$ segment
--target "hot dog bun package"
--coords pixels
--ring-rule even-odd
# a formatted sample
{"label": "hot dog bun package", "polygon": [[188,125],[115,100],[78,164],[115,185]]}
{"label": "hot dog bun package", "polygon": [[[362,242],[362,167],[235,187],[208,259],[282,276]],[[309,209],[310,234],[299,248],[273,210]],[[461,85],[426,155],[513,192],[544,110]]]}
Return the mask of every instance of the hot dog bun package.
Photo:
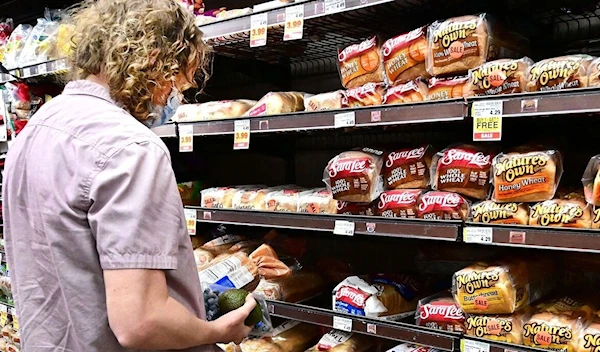
{"label": "hot dog bun package", "polygon": [[529,318],[532,315],[524,312],[518,312],[508,315],[468,315],[466,319],[466,335],[507,343],[522,344],[523,325]]}
{"label": "hot dog bun package", "polygon": [[584,172],[582,179],[584,190],[585,197],[587,202],[595,206],[600,206],[600,155],[596,155],[591,158]]}
{"label": "hot dog bun package", "polygon": [[361,86],[367,83],[380,83],[384,82],[385,76],[385,72],[380,49],[381,45],[380,40],[377,36],[373,36],[360,43],[351,45],[341,50],[338,50],[338,65],[342,86],[348,89]]}
{"label": "hot dog bun package", "polygon": [[402,149],[386,153],[382,170],[386,189],[427,189],[430,185],[430,170],[432,163],[432,159],[435,152],[430,145],[427,145],[416,148]]}
{"label": "hot dog bun package", "polygon": [[427,97],[426,101],[432,101],[461,98],[469,96],[472,90],[469,83],[469,78],[466,76],[458,76],[460,77],[442,78],[433,77],[429,81]]}
{"label": "hot dog bun package", "polygon": [[341,108],[347,108],[382,105],[385,98],[386,90],[385,85],[381,83],[367,83],[364,85],[360,86],[343,91],[342,93]]}
{"label": "hot dog bun package", "polygon": [[534,151],[521,153],[517,152],[497,155],[493,161],[493,191],[491,199],[499,203],[514,202],[538,202],[548,200],[553,198],[560,180],[563,171],[561,154],[555,150],[546,150],[544,151]]}
{"label": "hot dog bun package", "polygon": [[468,217],[469,213],[470,205],[469,201],[457,193],[437,191],[430,191],[420,197],[418,209],[418,217],[422,219],[435,220],[461,220],[465,221]]}
{"label": "hot dog bun package", "polygon": [[494,263],[476,263],[456,272],[453,276],[453,294],[456,301],[464,312],[468,314],[511,314],[523,307],[535,301],[552,289],[553,281],[549,279],[552,272],[552,263],[541,259],[522,260],[518,259],[508,259]]}
{"label": "hot dog bun package", "polygon": [[474,147],[466,145],[459,145],[459,146],[447,148],[436,154],[433,159],[431,172],[433,176],[432,188],[435,190],[454,192],[477,199],[486,199],[489,192],[489,184],[493,155],[482,151]]}
{"label": "hot dog bun package", "polygon": [[465,316],[462,310],[454,300],[451,294],[446,291],[426,298],[419,301],[415,317],[416,325],[444,331],[465,333]]}
{"label": "hot dog bun package", "polygon": [[201,191],[201,207],[207,208],[230,209],[232,208],[232,202],[234,194],[240,189],[233,187],[215,187],[213,188],[209,188]]}
{"label": "hot dog bun package", "polygon": [[339,109],[342,108],[342,91],[337,91],[309,96],[305,96],[304,103],[306,111],[318,111]]}
{"label": "hot dog bun package", "polygon": [[394,86],[387,89],[383,102],[383,104],[394,104],[413,103],[426,101],[429,93],[428,84],[421,79],[417,79],[412,81]]}
{"label": "hot dog bun package", "polygon": [[300,195],[305,191],[297,187],[286,187],[282,189],[274,189],[266,194],[264,198],[265,205],[267,210],[271,211],[284,212],[297,212],[299,203]]}
{"label": "hot dog bun package", "polygon": [[530,67],[528,76],[529,80],[527,86],[527,90],[531,92],[536,91],[544,91],[559,90],[577,88],[584,88],[588,86],[588,68],[594,59],[594,57],[587,55],[568,55],[559,57],[542,60],[534,64]]}
{"label": "hot dog bun package", "polygon": [[288,277],[269,280],[262,278],[257,287],[253,292],[271,300],[277,300],[291,302],[301,302],[313,297],[321,293],[325,285],[325,281],[319,274],[302,269],[293,273]]}
{"label": "hot dog bun package", "polygon": [[592,228],[592,207],[582,197],[572,196],[567,196],[562,199],[553,199],[537,203],[531,206],[530,219],[528,224],[535,226],[564,227],[575,228]]}
{"label": "hot dog bun package", "polygon": [[258,102],[250,100],[230,100],[228,101],[216,101],[198,104],[184,104],[178,107],[175,114],[172,119],[173,121],[181,123],[184,122],[193,122],[209,120],[217,120],[241,117]]}
{"label": "hot dog bun package", "polygon": [[305,351],[308,352],[318,352],[322,351],[337,352],[367,352],[373,345],[372,341],[368,336],[337,330],[332,330],[323,336],[316,345]]}
{"label": "hot dog bun package", "polygon": [[420,198],[424,193],[424,190],[402,189],[392,190],[382,192],[377,203],[376,214],[379,216],[391,218],[409,218],[413,219],[418,218],[418,209]]}
{"label": "hot dog bun package", "polygon": [[429,75],[426,70],[425,63],[425,59],[428,54],[428,50],[426,36],[426,27],[421,27],[407,33],[396,36],[384,42],[381,49],[387,82],[393,85],[404,83],[415,79],[421,77],[427,78]]}
{"label": "hot dog bun package", "polygon": [[321,335],[319,327],[315,325],[293,321],[287,321],[275,328],[269,334],[257,339],[246,339],[241,343],[240,348],[242,352],[304,352],[314,344],[318,340]]}
{"label": "hot dog bun package", "polygon": [[528,72],[530,67],[534,62],[527,57],[519,59],[501,59],[485,63],[480,66],[469,70],[469,80],[473,95],[478,96],[509,94],[526,92]]}
{"label": "hot dog bun package", "polygon": [[331,191],[324,188],[309,190],[300,193],[298,201],[298,212],[303,213],[326,214],[336,214],[338,207],[338,201],[335,200]]}
{"label": "hot dog bun package", "polygon": [[340,154],[330,160],[324,171],[324,176],[323,180],[328,188],[332,193],[334,199],[342,201],[364,203],[371,203],[378,197],[383,190],[384,186],[381,171],[383,163],[383,152],[381,151],[369,148],[364,148],[358,151],[348,151]]}
{"label": "hot dog bun package", "polygon": [[270,92],[263,97],[250,109],[242,116],[251,117],[280,114],[295,112],[305,110],[304,101],[305,93],[297,92]]}
{"label": "hot dog bun package", "polygon": [[471,217],[473,222],[493,224],[529,225],[529,205],[522,203],[499,203],[489,200],[485,200],[472,205],[471,210]]}
{"label": "hot dog bun package", "polygon": [[592,319],[594,312],[594,308],[586,302],[570,297],[567,296],[547,301],[536,306],[536,312],[523,327],[523,344],[532,347],[557,351],[564,351],[571,352],[578,351],[578,347],[580,343],[580,339],[583,338],[584,330],[589,324]]}

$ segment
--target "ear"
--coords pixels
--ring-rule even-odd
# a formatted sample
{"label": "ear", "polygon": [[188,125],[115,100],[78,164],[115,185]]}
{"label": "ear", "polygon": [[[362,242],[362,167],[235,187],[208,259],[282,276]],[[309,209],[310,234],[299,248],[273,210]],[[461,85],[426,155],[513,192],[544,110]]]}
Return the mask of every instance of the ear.
{"label": "ear", "polygon": [[160,52],[161,51],[157,48],[151,51],[149,55],[150,65],[154,65]]}

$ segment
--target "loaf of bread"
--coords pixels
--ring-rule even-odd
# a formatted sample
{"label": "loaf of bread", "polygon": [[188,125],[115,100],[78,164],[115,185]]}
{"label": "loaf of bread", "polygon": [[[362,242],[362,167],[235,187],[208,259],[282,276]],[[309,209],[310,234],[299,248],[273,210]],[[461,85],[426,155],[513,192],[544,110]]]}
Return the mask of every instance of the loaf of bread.
{"label": "loaf of bread", "polygon": [[588,55],[568,55],[540,61],[532,65],[529,70],[528,79],[527,90],[531,92],[536,91],[540,91],[559,90],[577,88],[583,88],[588,86],[588,68],[594,58]]}
{"label": "loaf of bread", "polygon": [[258,116],[282,114],[300,111],[305,111],[304,102],[304,97],[305,93],[297,92],[270,92],[263,97],[250,109],[242,116],[254,117]]}
{"label": "loaf of bread", "polygon": [[252,107],[258,102],[250,100],[230,100],[228,101],[217,101],[198,104],[185,104],[178,107],[175,114],[172,119],[174,122],[193,122],[209,120],[217,120],[241,117]]}
{"label": "loaf of bread", "polygon": [[554,150],[549,150],[545,151],[536,151],[521,153],[516,152],[505,154],[500,154],[495,157],[493,161],[493,187],[492,200],[502,203],[511,202],[538,202],[548,200],[553,198],[560,179],[562,175],[562,159],[560,153]]}
{"label": "loaf of bread", "polygon": [[461,220],[465,221],[468,218],[470,205],[468,201],[460,195],[456,193],[437,191],[432,191],[426,193],[420,197],[418,208],[418,217],[423,219],[434,220]]}
{"label": "loaf of bread", "polygon": [[267,336],[255,339],[247,339],[242,342],[240,346],[242,352],[304,352],[314,344],[319,338],[321,334],[317,325],[302,323],[295,321],[287,321],[276,328]]}
{"label": "loaf of bread", "polygon": [[396,218],[411,218],[413,219],[418,217],[418,211],[419,199],[424,192],[423,190],[413,189],[400,189],[396,190],[390,190],[382,192],[377,203],[376,211],[376,215],[385,217]]}
{"label": "loaf of bread", "polygon": [[469,83],[469,78],[465,75],[460,77],[446,78],[433,78],[429,80],[427,100],[430,101],[463,98],[469,96],[472,90]]}
{"label": "loaf of bread", "polygon": [[309,96],[305,96],[304,104],[307,111],[318,111],[340,109],[342,106],[342,91],[337,91]]}
{"label": "loaf of bread", "polygon": [[515,344],[522,344],[523,336],[523,324],[531,316],[523,312],[519,312],[509,315],[468,315],[466,319],[466,335],[496,341]]}
{"label": "loaf of bread", "polygon": [[469,145],[459,145],[459,146],[447,148],[436,154],[433,159],[431,172],[433,176],[432,189],[450,192],[454,192],[477,199],[486,199],[489,192],[489,181],[493,156]]}
{"label": "loaf of bread", "polygon": [[336,214],[337,212],[338,202],[333,197],[332,192],[324,188],[309,190],[300,193],[298,201],[298,212],[302,213],[325,214]]}
{"label": "loaf of bread", "polygon": [[486,200],[475,204],[471,208],[471,217],[473,222],[488,223],[493,224],[529,225],[529,209],[527,205],[522,203],[498,203],[490,200]]}
{"label": "loaf of bread", "polygon": [[201,191],[201,207],[207,208],[230,209],[232,208],[232,201],[234,194],[240,189],[232,187],[216,187],[214,188],[209,188]]}
{"label": "loaf of bread", "polygon": [[384,176],[385,187],[388,189],[425,189],[430,187],[430,172],[434,150],[430,145],[426,145],[416,148],[411,148],[388,152],[385,156],[382,172]]}
{"label": "loaf of bread", "polygon": [[420,77],[428,78],[428,75],[425,65],[425,59],[428,54],[428,50],[426,36],[426,27],[421,27],[410,32],[399,35],[384,42],[381,47],[387,82],[392,85],[402,84]]}
{"label": "loaf of bread", "polygon": [[350,151],[342,153],[330,160],[324,171],[324,176],[323,180],[333,195],[333,198],[339,201],[355,202],[360,203],[371,203],[378,197],[383,190],[383,179],[381,175],[381,170],[383,162],[383,152],[369,148],[364,148],[359,151]]}
{"label": "loaf of bread", "polygon": [[265,201],[265,196],[271,191],[266,188],[255,188],[253,189],[243,189],[239,190],[233,195],[232,202],[232,208],[239,210],[257,210],[261,211],[268,210]]}
{"label": "loaf of bread", "polygon": [[291,302],[301,302],[314,297],[322,292],[325,285],[324,279],[318,273],[307,271],[303,269],[297,272],[293,272],[290,277],[270,280],[262,279],[257,287],[253,292],[271,300],[277,300]]}
{"label": "loaf of bread", "polygon": [[276,189],[269,192],[265,196],[264,201],[266,206],[266,210],[272,211],[283,212],[297,212],[298,208],[299,199],[301,194],[303,190],[297,187],[287,187],[283,189]]}
{"label": "loaf of bread", "polygon": [[534,62],[527,57],[519,59],[501,59],[485,63],[482,65],[469,70],[469,87],[472,91],[472,95],[479,96],[520,93],[525,92],[527,85],[527,77],[530,67]]}
{"label": "loaf of bread", "polygon": [[577,352],[595,352],[599,350],[600,344],[600,318],[597,311],[593,318],[591,323],[585,328],[580,336]]}
{"label": "loaf of bread", "polygon": [[388,89],[385,95],[383,103],[386,104],[397,104],[421,102],[427,100],[428,92],[428,86],[424,81],[420,79],[414,80],[409,82],[397,85]]}
{"label": "loaf of bread", "polygon": [[595,58],[590,64],[588,68],[588,86],[591,87],[596,87],[600,86],[600,58]]}
{"label": "loaf of bread", "polygon": [[380,49],[380,40],[376,35],[367,39],[359,44],[355,44],[347,47],[342,50],[338,50],[338,65],[342,86],[349,89],[361,86],[367,83],[380,83],[384,82],[385,72]]}
{"label": "loaf of bread", "polygon": [[595,206],[600,206],[600,155],[596,155],[591,158],[584,172],[582,179],[584,190],[585,197],[587,202]]}
{"label": "loaf of bread", "polygon": [[463,333],[465,332],[465,315],[448,291],[444,291],[433,296],[420,300],[418,304],[415,317],[416,325],[444,331]]}
{"label": "loaf of bread", "polygon": [[338,330],[331,330],[319,340],[318,344],[307,350],[306,352],[320,352],[324,351],[333,352],[366,352],[372,347],[373,343],[371,339],[367,336]]}
{"label": "loaf of bread", "polygon": [[375,215],[374,208],[375,207],[371,204],[355,203],[351,202],[339,201],[337,203],[337,214],[348,215],[371,216]]}
{"label": "loaf of bread", "polygon": [[342,108],[350,108],[368,106],[373,106],[382,105],[386,92],[385,85],[380,83],[367,83],[365,85],[349,89],[342,92],[342,100],[341,104]]}
{"label": "loaf of bread", "polygon": [[574,228],[592,228],[592,208],[586,203],[584,199],[572,198],[570,199],[556,199],[544,201],[531,206],[531,210],[529,224],[536,226],[565,227]]}

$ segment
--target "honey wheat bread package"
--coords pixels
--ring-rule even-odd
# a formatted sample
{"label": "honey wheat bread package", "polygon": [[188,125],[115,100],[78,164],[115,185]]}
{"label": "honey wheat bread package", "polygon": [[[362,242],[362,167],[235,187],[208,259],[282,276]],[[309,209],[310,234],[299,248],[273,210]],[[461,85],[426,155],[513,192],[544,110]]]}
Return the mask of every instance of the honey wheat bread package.
{"label": "honey wheat bread package", "polygon": [[368,83],[358,87],[352,88],[342,92],[341,107],[347,108],[382,105],[385,98],[386,92],[385,84],[380,83]]}
{"label": "honey wheat bread package", "polygon": [[506,94],[521,93],[526,91],[528,72],[530,67],[534,62],[530,59],[526,57],[519,59],[501,59],[485,63],[482,65],[469,70],[469,87],[472,91],[472,95],[478,96]]}
{"label": "honey wheat bread package", "polygon": [[388,189],[427,189],[430,185],[430,170],[434,153],[433,147],[426,145],[415,148],[411,148],[398,150],[386,153],[382,171],[384,177],[385,187]]}
{"label": "honey wheat bread package", "polygon": [[588,68],[595,57],[587,55],[568,55],[559,57],[542,60],[532,65],[529,70],[527,90],[531,92],[536,91],[540,91],[559,90],[577,88],[584,88],[588,86]]}
{"label": "honey wheat bread package", "polygon": [[471,208],[471,217],[473,222],[487,223],[492,224],[529,225],[529,208],[526,204],[520,203],[498,203],[490,200],[486,200],[475,204]]}
{"label": "honey wheat bread package", "polygon": [[417,79],[403,84],[401,84],[388,88],[383,101],[383,104],[393,104],[414,103],[426,101],[429,93],[427,83],[420,79]]}
{"label": "honey wheat bread package", "polygon": [[522,344],[523,325],[530,316],[530,314],[518,312],[510,315],[468,315],[466,319],[466,335],[507,343]]}
{"label": "honey wheat bread package", "polygon": [[386,76],[388,83],[394,85],[408,82],[417,78],[422,77],[426,78],[429,76],[425,66],[425,59],[428,54],[428,49],[426,37],[426,27],[421,27],[407,33],[396,36],[384,42],[381,49],[382,53]]}
{"label": "honey wheat bread package", "polygon": [[346,88],[353,88],[361,86],[367,83],[380,83],[384,82],[385,71],[384,69],[380,51],[380,40],[377,36],[373,36],[358,44],[350,45],[342,50],[338,50],[338,66],[342,85]]}
{"label": "honey wheat bread package", "polygon": [[429,101],[452,99],[467,97],[471,92],[469,80],[468,76],[458,76],[460,77],[444,78],[437,78],[435,77],[429,80],[427,99]]}

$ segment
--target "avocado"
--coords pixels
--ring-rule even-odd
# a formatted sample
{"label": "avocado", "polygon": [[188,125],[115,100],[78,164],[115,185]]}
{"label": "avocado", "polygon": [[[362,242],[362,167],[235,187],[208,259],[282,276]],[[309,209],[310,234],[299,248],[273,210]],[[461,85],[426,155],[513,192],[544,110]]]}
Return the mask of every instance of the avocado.
{"label": "avocado", "polygon": [[[232,289],[222,293],[219,297],[219,308],[221,314],[226,314],[230,312],[243,306],[245,303],[246,296],[249,294],[247,291],[240,289]],[[259,305],[257,305],[248,316],[245,321],[245,325],[249,326],[253,326],[262,321],[263,317],[261,309]]]}

